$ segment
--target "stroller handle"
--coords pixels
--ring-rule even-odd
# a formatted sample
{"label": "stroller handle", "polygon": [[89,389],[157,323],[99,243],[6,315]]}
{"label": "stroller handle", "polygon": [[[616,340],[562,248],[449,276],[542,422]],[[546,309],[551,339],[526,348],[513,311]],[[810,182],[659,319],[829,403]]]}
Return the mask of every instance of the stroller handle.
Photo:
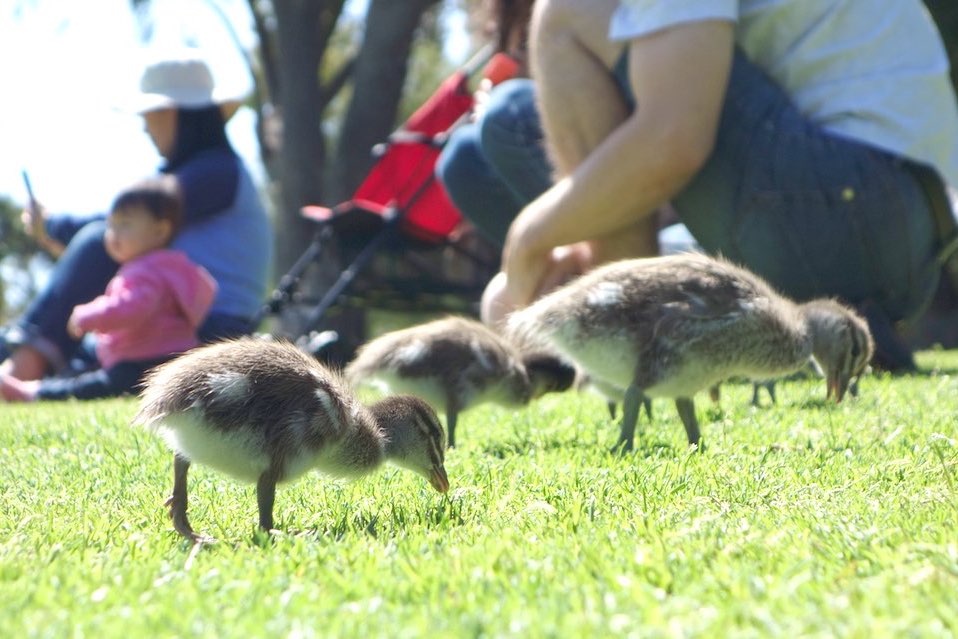
{"label": "stroller handle", "polygon": [[[465,114],[445,131],[434,134],[427,134],[400,128],[389,135],[386,141],[374,145],[371,152],[374,158],[380,158],[386,153],[391,145],[400,144],[420,144],[430,146],[434,148],[442,148],[447,142],[451,132],[469,116]],[[486,62],[483,71],[483,78],[496,85],[515,76],[519,67],[518,61],[509,54],[502,52],[491,54],[491,47],[485,47],[467,66],[479,66],[475,61]],[[464,72],[464,77],[470,76],[476,70],[467,68]]]}
{"label": "stroller handle", "polygon": [[374,157],[381,157],[388,149],[390,145],[401,144],[422,144],[438,148],[443,147],[449,135],[445,132],[431,135],[420,132],[400,129],[390,134],[386,142],[376,144],[371,151]]}

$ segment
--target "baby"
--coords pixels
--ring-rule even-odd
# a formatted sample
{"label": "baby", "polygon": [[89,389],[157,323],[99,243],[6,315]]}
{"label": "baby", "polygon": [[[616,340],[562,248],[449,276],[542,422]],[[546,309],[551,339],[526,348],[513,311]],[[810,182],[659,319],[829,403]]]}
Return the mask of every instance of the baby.
{"label": "baby", "polygon": [[7,401],[57,400],[70,398],[91,399],[121,395],[134,389],[148,369],[198,345],[197,329],[210,309],[216,290],[216,283],[206,270],[192,262],[181,252],[166,248],[176,233],[182,218],[182,207],[179,195],[172,180],[151,178],[121,193],[111,207],[104,240],[107,253],[121,266],[102,296],[75,307],[68,322],[68,330],[76,339],[91,331],[96,337],[96,355],[101,368],[68,377],[50,377],[39,380],[21,380],[9,375],[0,375],[0,395]]}

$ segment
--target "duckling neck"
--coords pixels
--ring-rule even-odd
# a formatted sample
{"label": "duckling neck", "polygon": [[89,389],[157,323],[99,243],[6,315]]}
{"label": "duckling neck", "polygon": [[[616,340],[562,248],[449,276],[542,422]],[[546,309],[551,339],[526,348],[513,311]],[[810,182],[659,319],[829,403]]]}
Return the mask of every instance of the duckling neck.
{"label": "duckling neck", "polygon": [[815,301],[801,305],[801,311],[806,323],[810,337],[812,354],[819,360],[838,331],[842,317],[832,309]]}
{"label": "duckling neck", "polygon": [[371,416],[365,411],[361,411],[356,417],[355,427],[345,434],[338,444],[336,454],[338,464],[345,474],[356,476],[367,474],[381,465],[385,458],[385,438]]}

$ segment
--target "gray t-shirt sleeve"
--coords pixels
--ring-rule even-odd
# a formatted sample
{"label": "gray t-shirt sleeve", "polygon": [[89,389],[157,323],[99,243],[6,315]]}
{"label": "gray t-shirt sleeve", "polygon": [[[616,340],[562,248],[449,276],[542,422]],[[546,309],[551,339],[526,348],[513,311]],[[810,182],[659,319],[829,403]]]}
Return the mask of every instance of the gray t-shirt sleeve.
{"label": "gray t-shirt sleeve", "polygon": [[665,29],[680,23],[710,20],[720,20],[737,21],[739,12],[739,0],[622,0],[614,13],[610,22],[609,35],[610,40],[625,40],[639,37]]}

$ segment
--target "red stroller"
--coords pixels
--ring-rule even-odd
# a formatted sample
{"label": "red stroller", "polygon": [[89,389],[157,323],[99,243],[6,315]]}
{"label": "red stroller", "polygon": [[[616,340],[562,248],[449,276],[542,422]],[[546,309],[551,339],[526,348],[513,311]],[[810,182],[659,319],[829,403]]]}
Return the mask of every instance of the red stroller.
{"label": "red stroller", "polygon": [[[468,85],[469,76],[487,59],[483,75],[495,84],[514,75],[516,63],[505,54],[481,55],[445,80],[436,91],[386,142],[372,149],[378,160],[351,199],[333,207],[305,206],[301,214],[319,225],[311,244],[287,272],[260,311],[257,320],[278,313],[291,304],[311,305],[301,323],[299,345],[318,356],[340,337],[332,331],[314,332],[332,307],[345,306],[419,310],[451,310],[474,313],[485,284],[498,269],[498,254],[489,247],[467,245],[461,232],[465,223],[434,175],[434,165],[450,132],[467,117],[474,103]],[[304,273],[322,254],[323,246],[335,238],[346,266],[318,301],[305,299],[299,290]],[[373,274],[370,266],[383,250],[398,260]],[[448,268],[450,254],[466,267],[469,277],[452,278]],[[339,345],[349,352],[352,345]]]}

